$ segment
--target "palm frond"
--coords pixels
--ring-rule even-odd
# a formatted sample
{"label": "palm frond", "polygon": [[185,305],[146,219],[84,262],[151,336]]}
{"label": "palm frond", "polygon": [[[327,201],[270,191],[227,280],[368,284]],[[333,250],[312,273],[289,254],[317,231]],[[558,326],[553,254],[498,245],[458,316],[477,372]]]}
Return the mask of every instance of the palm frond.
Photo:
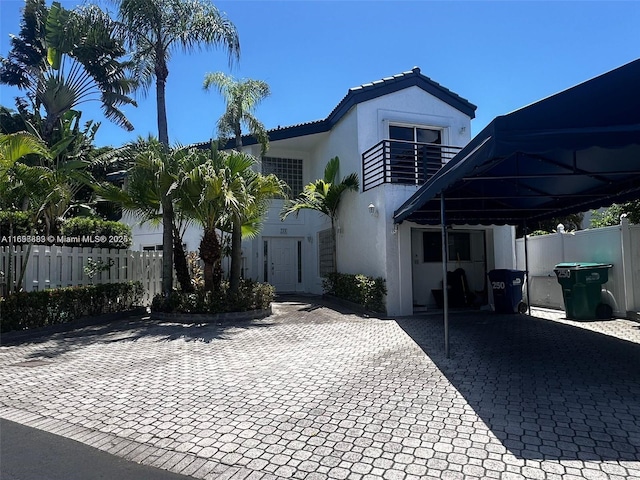
{"label": "palm frond", "polygon": [[281,220],[285,219],[292,213],[298,214],[300,210],[308,209],[317,211],[328,216],[333,220],[337,215],[341,199],[344,192],[349,191],[357,191],[358,187],[358,179],[357,174],[353,173],[345,177],[341,183],[333,183],[338,174],[339,168],[339,157],[333,157],[326,165],[323,179],[319,179],[304,186],[302,191],[298,198],[285,201],[281,214]]}
{"label": "palm frond", "polygon": [[33,154],[40,155],[47,158],[51,158],[51,153],[44,143],[36,137],[26,132],[20,132],[12,134],[0,134],[0,171],[9,169],[15,162],[28,155]]}

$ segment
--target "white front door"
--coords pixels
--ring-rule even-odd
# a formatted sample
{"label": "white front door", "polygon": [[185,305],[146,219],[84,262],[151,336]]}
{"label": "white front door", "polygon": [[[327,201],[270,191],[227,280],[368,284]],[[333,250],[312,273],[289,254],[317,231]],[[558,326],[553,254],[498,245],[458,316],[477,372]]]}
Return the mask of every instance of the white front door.
{"label": "white front door", "polygon": [[277,293],[294,292],[300,289],[302,280],[301,275],[301,253],[302,243],[301,239],[291,238],[264,238],[263,243],[264,262],[263,277],[264,281],[269,283],[275,287]]}

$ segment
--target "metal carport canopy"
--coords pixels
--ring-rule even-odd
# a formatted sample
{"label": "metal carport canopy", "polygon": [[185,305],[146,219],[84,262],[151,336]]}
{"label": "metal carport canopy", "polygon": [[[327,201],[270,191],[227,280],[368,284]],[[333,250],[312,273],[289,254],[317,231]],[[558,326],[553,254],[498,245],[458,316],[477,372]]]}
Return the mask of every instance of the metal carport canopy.
{"label": "metal carport canopy", "polygon": [[602,75],[494,120],[394,213],[394,223],[406,221],[435,225],[441,224],[441,201],[443,196],[446,224],[520,224],[584,211],[640,198],[640,58]]}

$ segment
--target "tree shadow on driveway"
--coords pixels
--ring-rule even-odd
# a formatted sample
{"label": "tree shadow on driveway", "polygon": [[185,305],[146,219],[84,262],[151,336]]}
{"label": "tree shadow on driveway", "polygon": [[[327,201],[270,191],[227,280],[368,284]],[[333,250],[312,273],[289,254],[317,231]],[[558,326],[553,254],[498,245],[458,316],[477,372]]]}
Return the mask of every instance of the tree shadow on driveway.
{"label": "tree shadow on driveway", "polygon": [[55,358],[65,354],[95,345],[146,340],[158,342],[182,341],[210,343],[215,340],[224,340],[230,338],[235,331],[253,328],[264,328],[272,325],[268,318],[255,320],[231,320],[194,323],[180,323],[163,320],[152,320],[144,316],[97,325],[93,325],[60,332],[51,332],[47,331],[35,332],[27,337],[7,340],[3,339],[2,347],[19,346],[29,346],[27,358]]}
{"label": "tree shadow on driveway", "polygon": [[543,460],[569,459],[587,461],[640,461],[640,344],[569,325],[524,315],[499,315],[474,312],[450,317],[450,359],[444,357],[443,319],[439,317],[398,319],[397,323],[422,348],[495,435],[511,453],[520,458]]}

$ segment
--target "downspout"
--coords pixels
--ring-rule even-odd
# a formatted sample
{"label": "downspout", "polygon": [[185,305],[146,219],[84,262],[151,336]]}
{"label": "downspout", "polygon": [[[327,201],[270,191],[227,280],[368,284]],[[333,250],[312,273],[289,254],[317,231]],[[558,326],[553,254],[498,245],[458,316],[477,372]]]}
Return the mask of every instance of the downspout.
{"label": "downspout", "polygon": [[443,286],[443,299],[444,331],[445,353],[446,358],[450,358],[449,347],[449,323],[448,300],[448,284],[447,279],[448,263],[448,253],[447,234],[445,218],[445,204],[444,193],[441,191],[441,203],[440,208],[442,232],[442,270],[443,278],[442,282]]}

